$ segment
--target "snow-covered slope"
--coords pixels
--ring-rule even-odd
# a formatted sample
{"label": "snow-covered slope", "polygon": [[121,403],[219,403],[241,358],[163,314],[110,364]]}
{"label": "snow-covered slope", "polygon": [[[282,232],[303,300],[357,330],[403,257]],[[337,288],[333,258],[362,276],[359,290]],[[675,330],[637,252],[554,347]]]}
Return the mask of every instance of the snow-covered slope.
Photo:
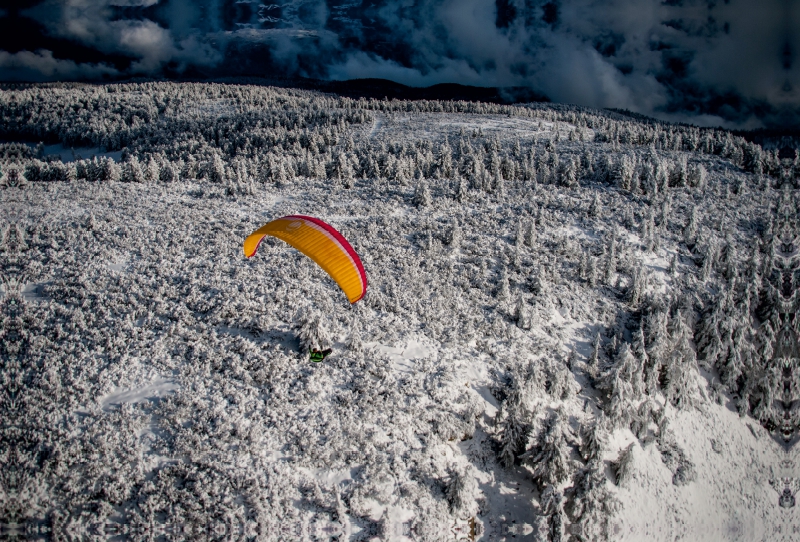
{"label": "snow-covered slope", "polygon": [[[296,91],[212,85],[143,85],[5,90],[0,125],[13,126],[20,137],[58,138],[63,146],[97,146],[124,160],[47,161],[41,146],[0,145],[3,387],[0,505],[4,533],[202,538],[448,540],[456,539],[791,540],[796,526],[796,376],[792,238],[796,227],[795,164],[723,132],[626,121],[609,114],[564,107],[355,101]],[[366,299],[353,306],[314,263],[278,240],[268,240],[252,260],[242,255],[242,240],[264,222],[291,212],[317,216],[339,229],[361,256],[371,285]],[[324,364],[312,364],[298,346],[300,335],[334,347]]]}

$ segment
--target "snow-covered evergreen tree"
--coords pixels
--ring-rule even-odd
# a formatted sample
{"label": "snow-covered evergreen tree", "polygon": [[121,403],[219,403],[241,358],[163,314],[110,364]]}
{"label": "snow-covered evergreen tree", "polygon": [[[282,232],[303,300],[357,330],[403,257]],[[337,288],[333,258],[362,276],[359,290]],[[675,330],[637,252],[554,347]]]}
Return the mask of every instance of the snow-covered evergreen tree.
{"label": "snow-covered evergreen tree", "polygon": [[638,306],[644,296],[647,285],[647,275],[640,262],[632,270],[632,283],[628,293],[628,295],[631,306],[636,307]]}
{"label": "snow-covered evergreen tree", "polygon": [[563,407],[560,407],[550,413],[534,445],[525,452],[521,457],[532,469],[532,476],[542,488],[547,485],[558,485],[570,476],[574,463],[571,457],[572,447],[577,444],[577,440],[569,423],[568,417]]}
{"label": "snow-covered evergreen tree", "polygon": [[563,492],[557,489],[552,485],[548,485],[541,494],[540,500],[540,504],[543,514],[546,518],[548,535],[551,542],[561,542],[567,540],[566,526],[567,520],[567,516],[565,510],[565,500]]}
{"label": "snow-covered evergreen tree", "polygon": [[426,207],[431,205],[432,201],[430,191],[428,187],[427,183],[423,177],[418,183],[415,190],[413,200],[414,205],[418,207]]}
{"label": "snow-covered evergreen tree", "polygon": [[354,316],[352,321],[350,333],[347,340],[347,345],[348,349],[355,353],[362,352],[364,348],[364,346],[361,335],[361,324],[360,319],[356,316]]}
{"label": "snow-covered evergreen tree", "polygon": [[459,203],[466,203],[468,196],[468,189],[466,180],[459,176],[456,181],[456,185],[455,200]]}
{"label": "snow-covered evergreen tree", "polygon": [[597,387],[605,391],[607,399],[606,411],[610,422],[613,426],[628,426],[633,419],[637,408],[642,399],[645,387],[644,382],[644,368],[641,364],[642,360],[634,355],[628,343],[622,343],[612,363],[602,374]]}
{"label": "snow-covered evergreen tree", "polygon": [[450,507],[451,513],[460,517],[471,516],[477,512],[477,500],[478,486],[470,464],[465,468],[455,468],[450,470],[450,475],[447,481],[445,489],[445,496]]}
{"label": "snow-covered evergreen tree", "polygon": [[522,405],[516,404],[513,400],[504,403],[498,424],[499,444],[498,460],[504,467],[509,468],[515,463],[517,459],[525,450],[533,426],[528,421]]}
{"label": "snow-covered evergreen tree", "polygon": [[121,182],[138,183],[144,182],[144,176],[138,158],[132,156],[129,161],[125,162],[122,167]]}
{"label": "snow-covered evergreen tree", "polygon": [[603,279],[606,285],[612,285],[612,281],[617,271],[617,235],[615,233],[610,236],[605,254],[603,266]]}
{"label": "snow-covered evergreen tree", "polygon": [[306,352],[312,348],[324,349],[331,345],[330,337],[328,329],[324,322],[320,311],[308,307],[297,312],[294,323],[298,339],[300,343],[301,352]]}
{"label": "snow-covered evergreen tree", "polygon": [[667,398],[676,407],[683,408],[696,405],[701,399],[701,395],[697,380],[699,376],[695,351],[691,344],[693,336],[688,320],[690,318],[686,311],[680,311],[671,319],[671,348],[665,365],[666,371],[666,383],[664,391]]}
{"label": "snow-covered evergreen tree", "polygon": [[567,491],[569,498],[567,502],[566,510],[575,527],[573,531],[575,538],[581,542],[600,541],[608,540],[612,533],[611,528],[613,516],[619,511],[620,502],[608,488],[604,462],[600,459],[592,459],[585,467],[578,470],[573,477],[571,486]]}
{"label": "snow-covered evergreen tree", "polygon": [[601,459],[604,449],[607,444],[606,421],[604,418],[596,418],[592,417],[580,424],[579,435],[580,439],[579,448],[579,452],[583,460],[587,462],[597,459]]}
{"label": "snow-covered evergreen tree", "polygon": [[499,301],[504,302],[509,300],[511,294],[508,273],[507,269],[505,267],[501,270],[499,283],[496,292],[496,296]]}
{"label": "snow-covered evergreen tree", "polygon": [[515,304],[513,316],[515,322],[520,329],[530,329],[530,317],[529,310],[522,295],[519,295]]}
{"label": "snow-covered evergreen tree", "polygon": [[634,449],[637,444],[634,441],[620,452],[618,459],[611,464],[616,477],[616,484],[620,486],[625,485],[629,482],[632,476],[633,467]]}
{"label": "snow-covered evergreen tree", "polygon": [[602,203],[600,199],[599,194],[595,191],[592,202],[589,208],[589,216],[593,218],[599,217],[602,211]]}
{"label": "snow-covered evergreen tree", "polygon": [[679,486],[688,484],[696,479],[696,472],[694,464],[686,456],[684,451],[677,443],[674,436],[670,430],[662,430],[658,440],[658,448],[661,454],[662,461],[673,474],[672,480],[674,484]]}
{"label": "snow-covered evergreen tree", "polygon": [[591,375],[599,375],[604,359],[603,343],[600,332],[598,331],[592,343],[592,350],[587,363]]}

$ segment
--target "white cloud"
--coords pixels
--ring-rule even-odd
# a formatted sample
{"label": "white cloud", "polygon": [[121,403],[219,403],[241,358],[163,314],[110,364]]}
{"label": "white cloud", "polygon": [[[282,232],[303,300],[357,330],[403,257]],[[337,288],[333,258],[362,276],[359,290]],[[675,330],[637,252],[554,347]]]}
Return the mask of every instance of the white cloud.
{"label": "white cloud", "polygon": [[[333,25],[326,0],[288,0],[280,6],[280,20],[274,28],[249,28],[238,31],[226,30],[220,0],[171,0],[158,6],[159,20],[113,20],[113,6],[147,7],[159,4],[158,0],[48,0],[26,12],[44,25],[52,36],[75,40],[106,54],[120,54],[135,58],[130,71],[155,73],[169,63],[177,63],[180,70],[190,65],[218,67],[228,54],[269,50],[269,63],[286,74],[339,79],[377,77],[415,86],[449,82],[480,86],[527,86],[557,101],[596,107],[619,107],[663,118],[668,107],[702,112],[702,123],[725,117],[731,122],[746,123],[753,103],[766,103],[790,111],[800,110],[800,65],[795,57],[787,70],[781,53],[787,42],[794,57],[800,49],[800,33],[790,31],[800,24],[800,4],[777,0],[766,0],[756,9],[741,0],[714,3],[698,0],[685,0],[678,5],[667,5],[660,0],[563,0],[558,3],[558,21],[553,25],[542,20],[542,2],[511,0],[518,14],[505,29],[496,27],[496,0],[385,0],[379,7],[369,6],[370,16],[359,19],[358,4],[332,7],[337,22]],[[721,107],[712,100],[713,96],[732,96],[740,102]],[[332,32],[347,19],[346,38]],[[367,35],[375,25],[388,29],[379,35]],[[224,66],[228,72],[237,70],[234,64]],[[255,41],[265,47],[250,47]]]}
{"label": "white cloud", "polygon": [[78,64],[73,61],[54,58],[51,50],[40,50],[35,52],[23,51],[13,54],[0,50],[0,79],[11,81],[77,80],[96,79],[106,75],[117,75],[117,70],[105,64]]}
{"label": "white cloud", "polygon": [[[176,62],[183,68],[189,64],[206,66],[216,64],[222,60],[222,53],[210,45],[197,30],[179,34],[150,20],[112,20],[109,6],[118,5],[147,7],[156,4],[158,0],[67,0],[59,10],[57,0],[47,0],[44,4],[29,12],[48,28],[51,34],[58,37],[69,38],[108,54],[122,54],[136,59],[130,68],[133,73],[149,73],[157,71],[170,62]],[[171,13],[177,17],[185,15],[188,10],[183,8]]]}

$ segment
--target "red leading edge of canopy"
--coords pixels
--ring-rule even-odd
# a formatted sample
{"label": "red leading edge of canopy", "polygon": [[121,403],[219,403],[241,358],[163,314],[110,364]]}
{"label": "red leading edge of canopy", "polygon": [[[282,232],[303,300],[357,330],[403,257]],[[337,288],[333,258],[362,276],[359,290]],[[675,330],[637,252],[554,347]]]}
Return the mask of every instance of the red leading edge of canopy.
{"label": "red leading edge of canopy", "polygon": [[258,241],[252,253],[248,255],[246,253],[246,258],[250,258],[253,256],[257,253],[261,243],[266,236],[267,235],[262,235],[262,236]]}
{"label": "red leading edge of canopy", "polygon": [[367,277],[362,262],[350,244],[338,231],[328,224],[316,218],[303,215],[290,215],[284,218],[297,218],[309,221],[323,228],[335,238],[347,252],[355,263],[362,280],[363,287],[361,295],[352,302],[357,302],[365,295],[367,287]]}

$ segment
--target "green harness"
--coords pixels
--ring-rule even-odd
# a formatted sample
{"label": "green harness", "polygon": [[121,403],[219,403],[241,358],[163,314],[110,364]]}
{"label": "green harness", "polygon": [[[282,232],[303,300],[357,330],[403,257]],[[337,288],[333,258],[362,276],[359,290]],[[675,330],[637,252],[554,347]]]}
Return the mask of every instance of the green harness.
{"label": "green harness", "polygon": [[331,349],[327,349],[322,351],[315,351],[311,348],[309,349],[310,355],[310,360],[313,362],[321,362],[331,353]]}

